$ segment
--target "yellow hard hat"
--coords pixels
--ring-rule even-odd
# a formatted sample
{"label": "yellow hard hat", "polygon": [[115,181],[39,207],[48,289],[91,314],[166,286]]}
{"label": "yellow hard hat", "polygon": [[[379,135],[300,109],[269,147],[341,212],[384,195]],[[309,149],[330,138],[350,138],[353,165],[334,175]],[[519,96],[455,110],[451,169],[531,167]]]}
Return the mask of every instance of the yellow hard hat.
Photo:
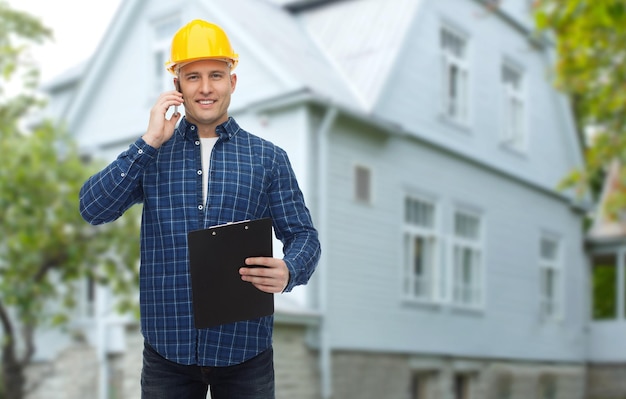
{"label": "yellow hard hat", "polygon": [[220,59],[232,63],[231,70],[235,68],[238,62],[239,56],[233,50],[226,34],[219,26],[200,19],[196,19],[188,23],[177,31],[172,40],[170,58],[166,65],[167,70],[173,74],[176,74],[176,66],[180,64],[202,59]]}

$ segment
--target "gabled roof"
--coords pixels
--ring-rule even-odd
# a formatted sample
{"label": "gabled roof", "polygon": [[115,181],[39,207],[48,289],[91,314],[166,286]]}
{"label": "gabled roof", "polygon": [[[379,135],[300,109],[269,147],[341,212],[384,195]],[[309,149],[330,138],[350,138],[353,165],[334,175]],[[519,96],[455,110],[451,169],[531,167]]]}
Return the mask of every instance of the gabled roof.
{"label": "gabled roof", "polygon": [[383,87],[387,82],[393,64],[401,59],[399,52],[405,40],[411,40],[406,34],[410,25],[414,19],[423,0],[365,0],[355,1],[346,1],[324,2],[322,6],[307,9],[301,12],[301,19],[309,33],[357,96],[367,111],[375,104]]}
{"label": "gabled roof", "polygon": [[600,199],[598,204],[598,208],[594,215],[593,223],[588,235],[591,240],[597,240],[613,238],[626,238],[626,224],[624,220],[620,220],[610,217],[607,211],[607,203],[612,195],[618,190],[622,190],[622,184],[620,180],[620,163],[614,160],[610,165],[603,184],[603,188]]}
{"label": "gabled roof", "polygon": [[295,15],[267,0],[205,0],[201,2],[205,7],[208,14],[216,17],[217,21],[228,33],[231,38],[237,41],[245,47],[236,49],[239,53],[254,57],[269,67],[285,86],[285,92],[291,92],[306,89],[326,98],[345,104],[355,104],[356,97],[333,67],[324,53],[312,40]]}
{"label": "gabled roof", "polygon": [[87,98],[97,83],[116,52],[116,47],[118,43],[123,42],[126,27],[132,23],[136,13],[140,8],[141,0],[130,0],[126,1],[122,1],[112,20],[112,24],[107,29],[102,40],[94,54],[87,64],[81,82],[77,86],[77,91],[75,95],[74,101],[69,104],[69,108],[59,117],[66,120],[71,131],[76,122],[76,118],[82,114],[82,107],[87,106]]}
{"label": "gabled roof", "polygon": [[[197,0],[196,4],[205,9],[244,48],[237,51],[256,58],[272,71],[286,93],[305,91],[348,108],[367,113],[375,102],[395,61],[409,24],[422,0],[341,0],[329,1],[239,0]],[[61,117],[67,120],[71,130],[87,103],[87,94],[93,92],[106,68],[117,54],[116,50],[131,27],[141,16],[143,2],[139,0],[123,1],[98,48],[83,70],[83,76],[72,76],[81,81],[76,87],[74,99]],[[68,82],[55,81],[46,83],[45,89],[51,91]],[[293,7],[296,3],[300,5],[307,3],[307,7]]]}

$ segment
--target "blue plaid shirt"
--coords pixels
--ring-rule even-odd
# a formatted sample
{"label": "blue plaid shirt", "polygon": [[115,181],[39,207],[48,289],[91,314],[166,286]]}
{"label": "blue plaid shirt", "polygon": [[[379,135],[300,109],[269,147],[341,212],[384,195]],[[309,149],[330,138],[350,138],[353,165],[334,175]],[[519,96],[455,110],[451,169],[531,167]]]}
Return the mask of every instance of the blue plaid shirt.
{"label": "blue plaid shirt", "polygon": [[183,118],[171,139],[158,150],[148,145],[140,138],[107,167],[90,178],[80,191],[80,210],[84,219],[94,225],[116,220],[133,204],[142,203],[140,290],[141,329],[146,342],[167,359],[182,364],[208,366],[226,366],[240,363],[253,357],[269,347],[272,341],[273,316],[205,329],[194,329],[187,243],[187,232],[232,221],[271,217],[276,237],[283,242],[284,259],[290,272],[290,280],[285,291],[290,291],[294,286],[307,283],[320,257],[320,247],[317,234],[285,151],[269,142],[245,131],[231,118],[217,128],[218,140],[211,154],[207,198],[203,199],[201,149],[196,127]]}

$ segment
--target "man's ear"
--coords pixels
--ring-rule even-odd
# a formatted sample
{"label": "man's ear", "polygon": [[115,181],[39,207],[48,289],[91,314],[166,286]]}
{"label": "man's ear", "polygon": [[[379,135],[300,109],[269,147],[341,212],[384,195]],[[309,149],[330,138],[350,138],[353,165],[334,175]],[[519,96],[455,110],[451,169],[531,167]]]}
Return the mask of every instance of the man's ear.
{"label": "man's ear", "polygon": [[180,82],[176,76],[173,80],[174,85],[177,91],[181,93],[182,93],[182,91],[180,87]]}
{"label": "man's ear", "polygon": [[235,90],[237,82],[237,75],[233,73],[233,74],[230,75],[231,83],[231,92],[232,94]]}

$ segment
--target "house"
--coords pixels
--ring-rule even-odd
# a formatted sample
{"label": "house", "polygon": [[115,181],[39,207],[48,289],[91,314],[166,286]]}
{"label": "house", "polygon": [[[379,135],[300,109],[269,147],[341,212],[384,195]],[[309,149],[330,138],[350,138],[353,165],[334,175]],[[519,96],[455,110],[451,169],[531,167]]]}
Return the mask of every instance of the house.
{"label": "house", "polygon": [[626,230],[623,215],[611,216],[606,210],[611,199],[611,195],[623,190],[619,177],[620,163],[615,160],[608,169],[599,203],[600,211],[596,213],[587,238],[587,249],[590,260],[589,274],[591,291],[590,312],[591,318],[588,362],[589,368],[590,394],[597,398],[623,396],[625,391],[623,380],[626,370],[626,347],[618,339],[626,333],[626,262],[624,261],[626,253]]}
{"label": "house", "polygon": [[[626,348],[611,339],[619,330],[602,330],[590,321],[589,265],[582,222],[589,209],[571,194],[554,189],[566,172],[584,163],[567,100],[553,88],[548,75],[553,61],[551,44],[534,36],[530,0],[198,0],[181,3],[158,0],[125,0],[93,57],[83,68],[45,87],[52,98],[49,114],[66,122],[88,156],[111,159],[145,131],[150,109],[159,93],[173,86],[163,67],[173,33],[190,19],[203,18],[224,27],[240,56],[238,88],[232,98],[231,113],[243,127],[282,146],[288,152],[321,236],[323,257],[310,284],[289,295],[277,295],[275,342],[278,398],[375,398],[458,399],[587,398],[589,371],[611,378],[610,364],[626,364]],[[91,316],[82,319],[84,361],[98,359],[101,398],[115,392],[122,398],[138,397],[141,340],[135,322],[107,313],[107,292],[97,291]],[[68,354],[63,343],[50,357]],[[67,374],[57,373],[55,379],[68,379]]]}

